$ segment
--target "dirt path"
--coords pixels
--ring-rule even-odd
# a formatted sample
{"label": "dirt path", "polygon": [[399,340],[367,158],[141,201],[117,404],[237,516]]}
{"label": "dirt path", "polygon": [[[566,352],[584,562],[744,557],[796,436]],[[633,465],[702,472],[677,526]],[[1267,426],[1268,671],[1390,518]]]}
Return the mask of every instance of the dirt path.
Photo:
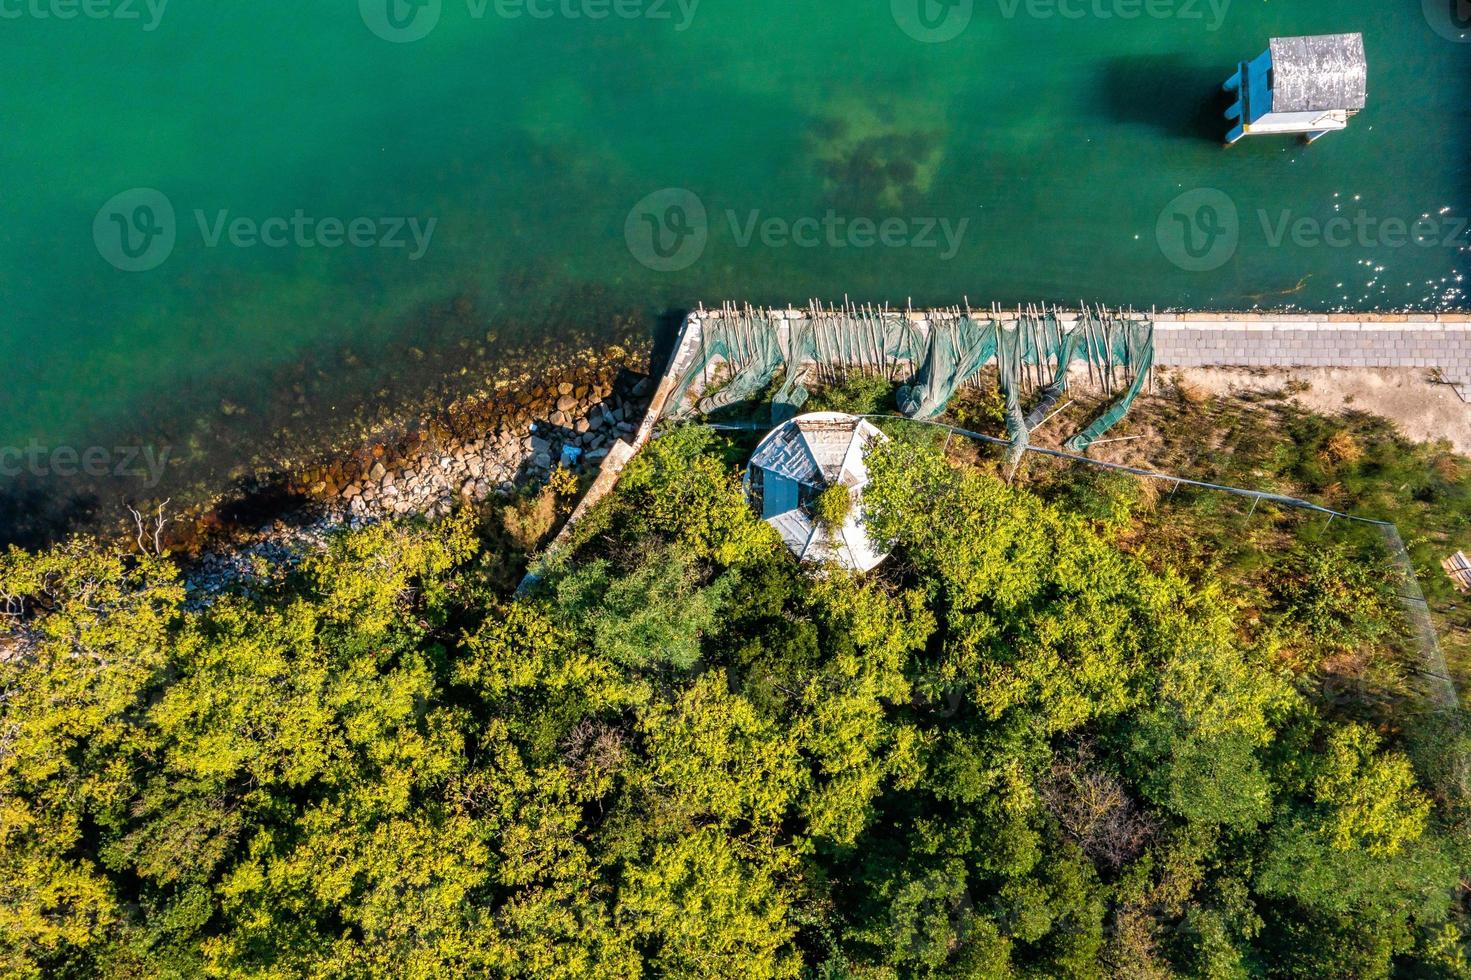
{"label": "dirt path", "polygon": [[1416,368],[1303,368],[1281,369],[1239,368],[1184,368],[1168,370],[1191,383],[1216,394],[1228,396],[1245,391],[1280,391],[1293,379],[1310,386],[1290,396],[1305,408],[1323,414],[1334,414],[1348,410],[1360,410],[1393,420],[1409,439],[1428,442],[1446,438],[1462,454],[1471,455],[1471,405],[1463,401],[1450,386],[1433,382],[1427,370]]}

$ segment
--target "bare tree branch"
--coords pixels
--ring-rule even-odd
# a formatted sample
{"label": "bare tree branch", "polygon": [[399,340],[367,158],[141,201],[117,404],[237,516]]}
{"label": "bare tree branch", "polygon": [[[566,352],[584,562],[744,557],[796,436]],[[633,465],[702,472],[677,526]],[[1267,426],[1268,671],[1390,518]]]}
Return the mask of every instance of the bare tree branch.
{"label": "bare tree branch", "polygon": [[[165,518],[165,508],[171,501],[170,497],[157,505],[156,513],[145,519],[144,514],[130,505],[125,505],[133,517],[136,529],[135,541],[139,552],[161,557],[164,553],[162,540],[164,529],[173,518]],[[145,524],[152,524],[151,531]]]}

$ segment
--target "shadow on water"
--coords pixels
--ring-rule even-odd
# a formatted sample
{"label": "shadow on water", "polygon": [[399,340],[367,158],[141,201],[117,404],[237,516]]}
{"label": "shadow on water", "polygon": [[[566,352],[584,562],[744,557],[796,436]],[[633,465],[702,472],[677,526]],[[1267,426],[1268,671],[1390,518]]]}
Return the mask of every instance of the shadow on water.
{"label": "shadow on water", "polygon": [[308,503],[308,498],[290,491],[284,478],[251,478],[232,488],[230,497],[217,509],[219,523],[229,526],[258,527],[287,514],[299,511]]}
{"label": "shadow on water", "polygon": [[673,354],[680,330],[690,311],[682,309],[670,309],[655,316],[652,351],[650,360],[651,370],[656,376],[664,370]]}
{"label": "shadow on water", "polygon": [[0,549],[13,545],[30,549],[40,548],[59,540],[67,530],[95,524],[104,508],[102,502],[95,493],[88,491],[79,492],[59,491],[54,483],[24,475],[6,482],[0,488]]}
{"label": "shadow on water", "polygon": [[1232,99],[1220,88],[1235,66],[1194,61],[1179,55],[1160,55],[1111,59],[1103,68],[1100,87],[1102,110],[1110,119],[1119,123],[1147,125],[1169,136],[1222,143],[1228,127],[1224,114]]}
{"label": "shadow on water", "polygon": [[[366,443],[368,430],[387,440],[476,389],[498,364],[523,364],[529,384],[545,380],[538,367],[580,346],[611,342],[652,344],[651,370],[661,373],[671,354],[686,313],[683,309],[638,313],[630,304],[596,291],[572,290],[566,295],[523,306],[518,312],[479,314],[467,300],[445,300],[405,325],[399,340],[359,357],[331,348],[311,352],[256,379],[254,393],[219,379],[211,393],[218,404],[182,398],[179,393],[139,406],[130,420],[136,428],[116,431],[102,446],[145,447],[163,464],[157,474],[147,472],[137,457],[128,471],[84,477],[45,471],[0,477],[0,547],[44,548],[75,532],[108,531],[130,527],[129,504],[148,510],[168,498],[172,513],[211,500],[218,525],[256,527],[299,511],[306,500],[287,491],[289,473],[300,464],[348,453]],[[536,335],[559,337],[561,344],[535,343]],[[621,391],[634,383],[620,375]],[[222,415],[217,404],[229,405],[232,411]]]}

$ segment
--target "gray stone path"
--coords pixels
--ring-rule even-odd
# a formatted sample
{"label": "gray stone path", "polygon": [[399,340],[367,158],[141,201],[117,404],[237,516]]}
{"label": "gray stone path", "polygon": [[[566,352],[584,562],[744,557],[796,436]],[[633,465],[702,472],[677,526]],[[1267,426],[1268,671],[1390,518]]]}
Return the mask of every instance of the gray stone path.
{"label": "gray stone path", "polygon": [[1167,366],[1324,367],[1389,367],[1439,369],[1446,380],[1457,386],[1463,398],[1471,398],[1471,316],[1455,314],[1325,316],[1246,314],[1161,314],[1156,317],[1156,361]]}

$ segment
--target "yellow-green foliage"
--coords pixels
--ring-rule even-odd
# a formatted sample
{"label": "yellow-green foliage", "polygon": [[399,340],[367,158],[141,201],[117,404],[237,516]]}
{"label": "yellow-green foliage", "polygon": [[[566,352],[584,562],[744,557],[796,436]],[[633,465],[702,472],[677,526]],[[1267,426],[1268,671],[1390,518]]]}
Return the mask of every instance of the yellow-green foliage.
{"label": "yellow-green foliage", "polygon": [[853,505],[852,492],[845,486],[835,484],[828,487],[818,494],[813,504],[813,510],[818,524],[830,533],[835,533],[843,527],[852,512]]}
{"label": "yellow-green foliage", "polygon": [[727,690],[727,679],[721,670],[702,674],[673,704],[655,704],[639,721],[648,756],[646,779],[651,806],[660,823],[685,832],[704,823],[773,825],[793,808],[807,776],[798,765],[798,744],[792,733],[763,718],[749,701]]}
{"label": "yellow-green foliage", "polygon": [[1345,851],[1360,846],[1371,855],[1392,856],[1419,839],[1426,830],[1431,803],[1415,785],[1415,776],[1408,759],[1399,754],[1378,754],[1379,737],[1361,725],[1346,725],[1329,733],[1326,756],[1312,786],[1316,800],[1330,811],[1328,829],[1335,847]]}
{"label": "yellow-green foliage", "polygon": [[723,565],[738,564],[776,546],[775,532],[754,517],[734,472],[718,458],[703,451],[711,439],[706,429],[690,427],[678,429],[654,443],[627,466],[618,490],[642,528],[671,538],[694,558],[709,559]]}
{"label": "yellow-green foliage", "polygon": [[1124,521],[1076,515],[899,441],[874,452],[867,502],[872,527],[896,549],[879,574],[806,576],[747,506],[719,442],[696,430],[678,430],[643,454],[573,547],[523,596],[496,590],[467,518],[434,526],[386,524],[346,533],[267,587],[190,610],[171,562],[73,545],[0,559],[0,975],[23,977],[864,977],[1367,976],[1464,969],[1453,900],[1468,869],[1446,805],[1391,737],[1320,712],[1234,628],[1239,610],[1217,588],[1120,552],[1108,538]]}

